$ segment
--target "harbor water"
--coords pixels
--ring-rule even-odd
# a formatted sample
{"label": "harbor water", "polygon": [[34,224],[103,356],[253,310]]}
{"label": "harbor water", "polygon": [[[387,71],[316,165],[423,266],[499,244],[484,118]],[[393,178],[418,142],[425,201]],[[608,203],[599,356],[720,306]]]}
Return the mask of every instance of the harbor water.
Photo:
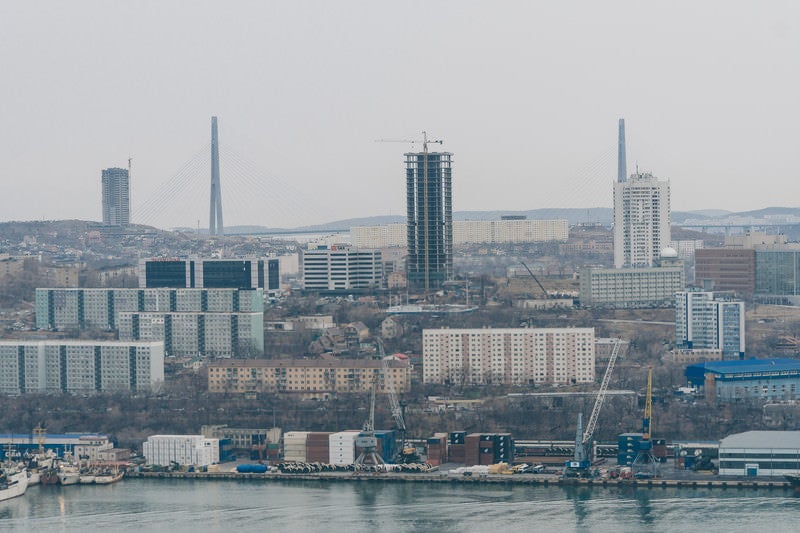
{"label": "harbor water", "polygon": [[398,531],[462,532],[471,531],[588,531],[595,532],[756,531],[768,526],[771,533],[797,531],[800,520],[800,498],[789,491],[772,491],[757,489],[658,488],[518,485],[360,482],[125,479],[114,485],[32,486],[24,496],[0,503],[0,531],[128,531],[213,532],[218,531],[357,532]]}

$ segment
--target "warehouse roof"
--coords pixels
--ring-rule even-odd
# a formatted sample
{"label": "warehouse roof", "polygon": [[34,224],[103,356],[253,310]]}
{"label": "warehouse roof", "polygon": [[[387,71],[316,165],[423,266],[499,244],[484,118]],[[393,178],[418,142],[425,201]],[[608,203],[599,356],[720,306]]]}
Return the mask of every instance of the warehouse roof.
{"label": "warehouse roof", "polygon": [[800,449],[800,431],[749,431],[747,432],[731,435],[721,440],[720,444],[720,448],[751,448],[774,449]]}
{"label": "warehouse roof", "polygon": [[750,378],[760,376],[796,376],[800,374],[800,360],[784,358],[773,358],[769,359],[752,359],[725,361],[712,361],[694,364],[687,367],[685,374],[691,383],[702,384],[705,374],[710,373],[716,374],[720,378]]}

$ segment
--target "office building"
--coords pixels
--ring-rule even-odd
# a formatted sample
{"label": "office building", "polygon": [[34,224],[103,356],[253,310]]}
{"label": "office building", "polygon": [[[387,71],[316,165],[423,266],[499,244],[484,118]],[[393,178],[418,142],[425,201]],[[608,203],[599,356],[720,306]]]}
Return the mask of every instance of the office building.
{"label": "office building", "polygon": [[755,249],[755,295],[762,299],[772,298],[776,301],[784,301],[795,304],[800,303],[800,250],[787,249],[783,250],[763,250]]}
{"label": "office building", "polygon": [[126,311],[117,313],[119,339],[131,341],[163,341],[166,356],[191,356],[228,357],[264,354],[264,335],[263,312],[226,312],[222,313],[204,312],[132,312]]}
{"label": "office building", "polygon": [[592,383],[595,379],[595,336],[593,328],[482,328],[478,329],[455,329],[423,330],[423,382],[427,384],[502,385],[515,385]]}
{"label": "office building", "polygon": [[266,292],[280,290],[280,273],[279,258],[248,259],[241,258],[231,259],[215,259],[193,258],[186,259],[172,258],[153,258],[139,260],[139,288],[209,288],[262,289]]}
{"label": "office building", "polygon": [[421,290],[437,289],[453,276],[453,261],[452,252],[453,240],[451,166],[452,154],[445,152],[428,152],[426,142],[425,151],[418,153],[406,153],[407,229],[407,243],[408,255],[406,272],[411,286]]}
{"label": "office building", "polygon": [[208,367],[208,390],[212,393],[289,393],[308,398],[330,399],[338,394],[365,393],[370,391],[376,377],[376,393],[387,394],[391,387],[398,393],[409,392],[411,367],[407,361],[389,360],[385,362],[386,370],[383,361],[342,359],[338,360],[322,359],[282,360],[250,359],[228,359],[211,363]]}
{"label": "office building", "polygon": [[29,393],[78,393],[136,391],[147,392],[158,390],[164,379],[164,344],[160,342],[140,342],[73,340],[44,340],[34,341],[12,340],[0,340],[0,393],[14,395]]}
{"label": "office building", "polygon": [[[627,268],[621,269],[599,268],[585,268],[580,270],[579,288],[580,306],[586,308],[612,308],[621,309],[670,307],[674,306],[674,294],[685,289],[685,274],[683,264],[673,256],[671,261],[665,261],[662,257],[662,265],[648,268]],[[668,253],[677,255],[674,250],[669,250]]]}
{"label": "office building", "polygon": [[235,313],[242,312],[263,314],[264,298],[262,289],[249,290],[227,289],[185,289],[85,288],[37,288],[35,292],[36,326],[40,329],[90,329],[113,330],[118,328],[118,313],[123,312],[184,312]]}
{"label": "office building", "polygon": [[712,402],[755,401],[760,402],[797,400],[800,387],[800,360],[772,358],[770,359],[750,359],[731,361],[717,361],[700,363],[688,366],[685,373],[689,387],[694,387],[704,393],[707,401]]}
{"label": "office building", "polygon": [[676,318],[676,348],[690,350],[698,349],[705,350],[721,350],[723,359],[743,359],[745,355],[745,309],[744,302],[736,300],[716,300],[713,292],[699,291],[682,291],[675,294]]}
{"label": "office building", "polygon": [[744,248],[706,248],[695,250],[695,284],[703,289],[717,291],[733,291],[742,297],[749,298],[755,292],[756,253],[754,249]]}
{"label": "office building", "polygon": [[670,215],[670,182],[660,180],[648,173],[631,175],[629,180],[614,183],[614,263],[616,268],[638,268],[655,266],[662,250],[670,245],[671,240]]}
{"label": "office building", "polygon": [[109,168],[102,170],[102,210],[103,224],[111,226],[126,226],[130,224],[130,201],[129,170],[120,168]]}
{"label": "office building", "polygon": [[311,291],[334,292],[347,292],[373,290],[383,287],[383,266],[381,250],[371,249],[361,249],[345,245],[323,246],[300,251],[301,275],[304,289]]}

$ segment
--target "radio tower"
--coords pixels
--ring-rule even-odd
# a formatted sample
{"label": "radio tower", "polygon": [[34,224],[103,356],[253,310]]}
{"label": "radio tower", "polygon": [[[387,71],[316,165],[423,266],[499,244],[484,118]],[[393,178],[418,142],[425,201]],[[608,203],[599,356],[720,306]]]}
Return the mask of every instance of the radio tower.
{"label": "radio tower", "polygon": [[219,162],[219,150],[217,120],[217,116],[212,116],[211,129],[211,180],[210,203],[209,235],[224,235],[221,196],[221,192]]}

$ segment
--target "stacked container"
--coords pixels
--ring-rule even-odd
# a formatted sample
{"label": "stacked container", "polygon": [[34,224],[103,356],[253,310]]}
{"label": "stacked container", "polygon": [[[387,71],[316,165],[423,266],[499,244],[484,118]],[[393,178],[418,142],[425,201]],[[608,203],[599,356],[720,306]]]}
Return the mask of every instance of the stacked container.
{"label": "stacked container", "polygon": [[[470,434],[465,437],[464,452],[464,462],[466,466],[485,465],[496,464],[502,462],[513,463],[514,444],[510,434],[476,434]],[[452,450],[453,446],[451,444],[451,461],[452,459]]]}
{"label": "stacked container", "polygon": [[329,463],[333,464],[346,465],[353,464],[356,458],[355,451],[355,441],[360,432],[354,430],[329,434]]}
{"label": "stacked container", "polygon": [[298,432],[286,432],[284,435],[284,460],[292,462],[307,462],[306,443],[309,432]]}
{"label": "stacked container", "polygon": [[330,457],[330,450],[329,441],[331,433],[329,432],[309,432],[306,439],[306,462],[316,462],[325,463],[329,461]]}
{"label": "stacked container", "polygon": [[444,433],[437,433],[432,437],[427,439],[427,463],[428,463],[434,466],[438,466],[448,461],[447,450],[448,438],[448,434]]}
{"label": "stacked container", "polygon": [[447,452],[448,454],[448,461],[456,463],[465,463],[465,441],[467,433],[463,431],[451,432],[448,439],[449,443]]}

